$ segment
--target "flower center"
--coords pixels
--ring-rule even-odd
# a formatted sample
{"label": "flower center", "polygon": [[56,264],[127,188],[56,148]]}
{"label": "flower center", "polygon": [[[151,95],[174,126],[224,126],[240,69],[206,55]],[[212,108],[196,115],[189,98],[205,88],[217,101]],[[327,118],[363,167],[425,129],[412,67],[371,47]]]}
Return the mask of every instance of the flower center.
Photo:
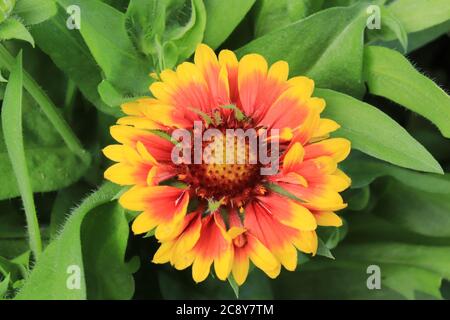
{"label": "flower center", "polygon": [[223,137],[214,137],[211,142],[205,143],[202,149],[203,158],[201,164],[190,164],[186,166],[186,179],[194,188],[198,196],[209,199],[237,202],[236,205],[242,205],[242,202],[251,195],[253,190],[261,180],[260,170],[261,166],[258,162],[256,145],[251,145],[248,140],[233,136],[229,137],[221,136]]}

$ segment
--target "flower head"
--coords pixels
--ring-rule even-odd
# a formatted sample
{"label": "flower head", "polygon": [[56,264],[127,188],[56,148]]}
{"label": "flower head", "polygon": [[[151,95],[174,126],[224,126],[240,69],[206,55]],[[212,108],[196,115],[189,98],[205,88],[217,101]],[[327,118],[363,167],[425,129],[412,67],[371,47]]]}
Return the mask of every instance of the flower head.
{"label": "flower head", "polygon": [[121,205],[127,209],[141,212],[132,224],[135,235],[153,231],[161,244],[152,261],[156,263],[170,263],[179,270],[192,266],[193,280],[200,282],[207,278],[213,265],[217,277],[223,281],[232,274],[239,285],[245,282],[251,262],[272,278],[277,277],[282,267],[293,271],[297,265],[297,250],[314,255],[317,251],[318,239],[315,231],[318,226],[339,226],[343,223],[335,212],[346,206],[339,193],[349,187],[351,181],[338,167],[338,163],[346,158],[350,150],[350,142],[345,139],[328,137],[340,127],[335,121],[319,117],[325,106],[325,100],[313,96],[314,82],[306,77],[295,77],[288,79],[288,64],[280,60],[269,67],[265,59],[257,54],[245,55],[239,62],[232,51],[224,50],[217,56],[207,45],[198,45],[193,63],[184,62],[174,70],[162,70],[159,80],[149,87],[154,98],[141,99],[121,106],[125,115],[111,130],[111,135],[120,143],[104,148],[104,154],[116,163],[105,171],[105,177],[118,184],[132,186],[120,198]]}

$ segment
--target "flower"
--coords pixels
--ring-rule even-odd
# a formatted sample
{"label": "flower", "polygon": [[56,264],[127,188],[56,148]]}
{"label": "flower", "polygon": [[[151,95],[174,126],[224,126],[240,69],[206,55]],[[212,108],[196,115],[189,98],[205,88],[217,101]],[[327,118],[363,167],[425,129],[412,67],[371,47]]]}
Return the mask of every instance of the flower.
{"label": "flower", "polygon": [[[317,226],[342,226],[342,220],[335,212],[347,207],[339,193],[349,187],[351,181],[337,166],[350,153],[350,142],[342,138],[330,138],[330,134],[340,126],[332,120],[319,117],[325,106],[325,100],[312,96],[315,84],[310,78],[298,76],[288,79],[288,64],[280,60],[269,67],[265,59],[257,54],[245,55],[239,62],[233,52],[224,49],[218,56],[208,46],[200,44],[195,52],[194,63],[184,62],[174,70],[164,70],[149,88],[154,98],[144,98],[122,105],[125,115],[111,129],[111,134],[118,144],[108,146],[103,151],[108,158],[116,162],[105,171],[105,178],[120,185],[131,186],[120,198],[119,202],[124,208],[141,212],[133,222],[132,229],[135,234],[142,234],[152,231],[161,244],[153,259],[153,263],[170,263],[179,270],[192,266],[193,279],[199,283],[207,278],[213,265],[217,279],[226,280],[231,274],[240,286],[246,280],[251,262],[272,278],[277,277],[282,267],[288,270],[295,270],[297,265],[297,251],[315,255],[318,247]],[[248,141],[240,144],[235,136],[223,138],[216,133],[224,133],[231,129],[252,130],[260,143],[255,150]],[[184,140],[175,132],[187,132],[189,137],[204,134],[200,142],[207,142],[200,147],[201,161],[193,163],[189,159],[198,152],[195,140]],[[180,144],[184,144],[183,155],[189,157],[174,160],[174,150],[180,151]],[[271,162],[263,162],[261,152],[264,145]],[[205,140],[205,132],[214,128],[215,136]],[[268,174],[263,174],[263,169],[274,169]]]}

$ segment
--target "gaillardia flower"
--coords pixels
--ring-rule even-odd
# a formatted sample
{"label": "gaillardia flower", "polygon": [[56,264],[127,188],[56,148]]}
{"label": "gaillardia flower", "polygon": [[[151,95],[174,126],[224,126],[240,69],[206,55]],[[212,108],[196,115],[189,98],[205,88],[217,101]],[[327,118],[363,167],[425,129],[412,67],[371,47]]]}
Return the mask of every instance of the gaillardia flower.
{"label": "gaillardia flower", "polygon": [[[116,163],[105,171],[105,178],[121,185],[131,186],[120,198],[119,202],[126,209],[141,212],[133,222],[132,229],[135,234],[153,233],[161,244],[153,259],[154,263],[169,263],[179,270],[192,266],[192,274],[195,282],[206,280],[213,264],[216,277],[225,281],[231,274],[239,285],[245,282],[251,262],[272,278],[277,277],[282,266],[291,271],[297,267],[297,250],[315,255],[318,247],[317,226],[342,226],[342,220],[334,213],[346,206],[339,193],[350,186],[350,180],[337,166],[350,152],[349,140],[329,137],[339,126],[335,121],[319,117],[325,106],[325,100],[312,96],[315,82],[305,77],[288,78],[288,64],[280,60],[269,67],[265,59],[257,54],[245,55],[239,62],[233,52],[224,49],[218,56],[207,45],[199,45],[195,53],[194,63],[184,62],[174,70],[164,70],[149,88],[154,98],[145,98],[121,105],[125,115],[111,129],[111,136],[120,143],[104,148],[104,154]],[[245,135],[241,140],[236,132]]]}

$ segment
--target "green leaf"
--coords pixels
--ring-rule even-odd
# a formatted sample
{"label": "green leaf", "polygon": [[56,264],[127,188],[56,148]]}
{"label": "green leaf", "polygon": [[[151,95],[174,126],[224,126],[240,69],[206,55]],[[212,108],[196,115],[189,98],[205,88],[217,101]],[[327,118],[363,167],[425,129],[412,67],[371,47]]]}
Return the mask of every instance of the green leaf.
{"label": "green leaf", "polygon": [[82,17],[80,32],[84,40],[96,61],[105,74],[106,79],[116,87],[128,94],[141,94],[147,92],[151,80],[148,74],[151,70],[151,65],[139,56],[128,35],[125,25],[125,15],[112,7],[97,0],[57,0],[60,5],[65,8],[72,5],[79,5]]}
{"label": "green leaf", "polygon": [[[126,14],[126,22],[131,37],[136,47],[142,52],[148,55],[156,55],[157,51],[155,45],[156,37],[161,37],[165,31],[166,10],[167,2],[160,0],[131,0],[128,6]],[[154,63],[156,65],[155,60]]]}
{"label": "green leaf", "polygon": [[239,298],[239,287],[234,278],[231,274],[228,278],[228,281],[237,299]]}
{"label": "green leaf", "polygon": [[14,8],[14,13],[18,15],[24,22],[25,25],[32,25],[41,23],[55,15],[57,12],[57,6],[54,0],[18,0]]}
{"label": "green leaf", "polygon": [[259,0],[257,6],[255,22],[255,34],[257,38],[271,32],[278,30],[290,24],[298,21],[318,11],[322,7],[324,0]]}
{"label": "green leaf", "polygon": [[37,46],[49,56],[58,68],[62,70],[78,87],[84,96],[95,106],[101,111],[110,114],[118,114],[116,110],[107,106],[101,99],[97,91],[97,87],[102,80],[101,71],[79,33],[73,30],[69,30],[66,26],[67,15],[63,9],[59,8],[57,15],[41,24],[33,26],[32,33],[36,41]]}
{"label": "green leaf", "polygon": [[81,232],[83,255],[83,261],[85,268],[85,274],[87,286],[87,298],[90,300],[108,300],[113,299],[122,300],[129,299],[133,296],[134,290],[134,281],[131,273],[135,272],[137,268],[130,268],[125,262],[125,254],[129,232],[129,228],[124,211],[117,202],[104,205],[95,209],[84,219]]}
{"label": "green leaf", "polygon": [[205,4],[207,16],[206,25],[203,42],[213,48],[217,48],[224,42],[243,19],[255,2],[255,0],[231,0],[227,1],[217,0],[206,0]]}
{"label": "green leaf", "polygon": [[388,116],[376,108],[344,94],[338,93],[330,90],[318,89],[316,95],[323,98],[327,101],[327,108],[325,109],[324,116],[334,120],[341,125],[341,129],[337,132],[337,136],[341,136],[349,139],[352,143],[352,147],[372,156],[400,166],[420,171],[436,173],[443,173],[442,169],[439,164],[425,148],[419,143],[403,128]]}
{"label": "green leaf", "polygon": [[27,236],[25,219],[19,210],[19,209],[14,206],[12,201],[0,201],[0,248],[1,256],[7,259],[11,259],[21,254],[29,249]]}
{"label": "green leaf", "polygon": [[[42,243],[33,195],[33,190],[31,184],[26,161],[22,128],[22,95],[23,87],[22,53],[20,52],[12,69],[8,84],[6,90],[2,108],[1,117],[5,144],[20,193],[24,207],[28,230],[30,247],[33,252],[36,259],[38,258],[42,250]],[[13,181],[12,179],[6,181]]]}
{"label": "green leaf", "polygon": [[0,23],[1,23],[7,19],[11,14],[14,8],[16,0],[12,0],[10,1],[4,1],[0,2]]}
{"label": "green leaf", "polygon": [[422,30],[408,35],[409,41],[408,52],[415,50],[433,41],[442,35],[450,32],[450,20],[427,29]]}
{"label": "green leaf", "polygon": [[271,64],[280,59],[289,62],[290,75],[305,75],[311,77],[318,87],[328,88],[358,96],[362,95],[364,88],[362,76],[363,52],[363,37],[366,21],[365,6],[358,5],[348,8],[333,8],[322,11],[277,31],[272,32],[249,43],[237,51],[239,56],[249,53],[261,53]]}
{"label": "green leaf", "polygon": [[119,111],[119,107],[124,103],[131,101],[133,101],[139,98],[143,98],[142,96],[140,97],[126,97],[114,87],[111,83],[106,80],[103,80],[98,86],[98,91],[102,99],[108,106],[112,107],[117,108],[117,112],[121,112]]}
{"label": "green leaf", "polygon": [[0,282],[0,300],[2,300],[6,296],[8,289],[10,280],[10,276],[8,273]]}
{"label": "green leaf", "polygon": [[59,190],[53,203],[51,211],[50,228],[50,237],[53,239],[57,237],[60,231],[63,227],[68,217],[68,213],[80,203],[83,198],[90,190],[88,186],[83,183],[78,183],[66,188]]}
{"label": "green leaf", "polygon": [[368,85],[369,91],[373,94],[385,97],[423,116],[435,124],[444,136],[450,138],[450,96],[448,95],[431,80],[421,74],[413,67],[409,61],[396,51],[381,47],[367,46],[365,52],[364,75]]}
{"label": "green leaf", "polygon": [[[348,205],[347,210],[358,211],[364,210],[368,206],[370,198],[370,189],[367,185],[362,187],[354,183],[353,176],[348,171],[344,171],[352,178],[352,184],[351,188],[343,192],[343,197]],[[347,168],[346,166],[341,167]],[[347,163],[351,162],[349,160]]]}
{"label": "green leaf", "polygon": [[29,43],[34,47],[34,40],[27,28],[18,20],[14,18],[10,18],[0,24],[0,40],[4,41],[5,40],[9,40],[14,39],[23,40]]}
{"label": "green leaf", "polygon": [[398,39],[401,45],[404,52],[407,52],[408,48],[408,35],[404,27],[401,23],[389,10],[384,7],[380,7],[381,21],[381,28],[379,29],[368,30],[369,38],[379,39],[387,41],[394,39]]}
{"label": "green leaf", "polygon": [[[35,192],[45,192],[57,190],[73,183],[79,179],[87,170],[89,163],[80,162],[80,159],[67,147],[44,115],[39,109],[37,105],[33,103],[28,95],[23,95],[23,122],[25,157],[32,189]],[[11,183],[0,185],[0,200],[16,197],[20,195],[19,187],[15,180],[13,168],[8,156],[6,145],[5,146],[3,135],[0,130],[0,175],[7,181]],[[0,125],[0,129],[4,126],[5,125]]]}
{"label": "green leaf", "polygon": [[420,31],[450,20],[450,2],[446,0],[436,0],[432,1],[428,0],[397,0],[388,6],[389,11],[397,17],[404,26],[408,33]]}
{"label": "green leaf", "polygon": [[[428,192],[412,188],[397,182],[392,182],[388,184],[377,204],[373,210],[374,214],[383,218],[396,225],[401,226],[408,230],[424,235],[434,237],[446,237],[450,238],[450,175],[447,175],[446,186],[439,190],[442,192],[436,193]],[[437,186],[428,185],[424,185],[423,188],[430,186],[430,189]],[[423,220],[426,213],[426,222]]]}
{"label": "green leaf", "polygon": [[[123,226],[111,229],[102,228],[104,224],[110,226],[111,221],[120,221],[120,216],[124,217],[122,210],[118,208],[112,208],[111,201],[121,188],[111,183],[106,183],[97,191],[91,195],[71,214],[57,238],[49,244],[16,297],[18,299],[56,299],[60,300],[73,299],[85,299],[92,293],[94,297],[101,295],[98,288],[109,288],[109,284],[99,284],[103,278],[99,278],[98,282],[89,287],[91,277],[86,268],[95,269],[97,265],[88,258],[89,263],[85,263],[83,253],[87,246],[82,244],[82,235],[85,240],[87,235],[82,229],[83,222],[87,216],[93,215],[107,220],[96,220],[96,231],[99,237],[108,242],[110,248],[114,248],[112,261],[123,244],[118,245],[115,240],[126,238],[129,236],[118,236],[119,233],[124,231]],[[80,270],[80,284],[79,289],[67,285],[71,277],[78,275],[73,272],[74,268]],[[105,258],[108,252],[95,252],[102,257],[98,262],[102,266],[109,258]],[[112,285],[117,283],[117,277],[122,277],[122,274],[109,274]],[[129,292],[128,286],[130,282],[126,281],[121,283],[127,285],[125,293]],[[102,247],[103,244],[91,244],[92,248]],[[107,296],[115,295],[108,291],[101,293]],[[124,288],[115,288],[118,294]],[[106,275],[110,267],[102,270]],[[105,209],[109,214],[102,214]],[[130,280],[128,272],[126,276]],[[126,233],[128,234],[128,227]]]}
{"label": "green leaf", "polygon": [[[161,294],[164,299],[188,299],[192,300],[199,299],[236,299],[235,293],[228,282],[223,282],[210,276],[203,282],[196,285],[192,279],[191,270],[182,272],[175,270],[171,267],[171,269],[165,270],[158,270],[158,279],[161,290]],[[271,280],[263,273],[255,267],[249,274],[246,281],[239,289],[239,299],[273,299],[273,295],[271,285]]]}
{"label": "green leaf", "polygon": [[426,192],[430,192],[442,194],[446,194],[450,193],[450,179],[447,175],[423,173],[402,168],[397,166],[392,165],[386,162],[380,161],[364,155],[360,155],[356,156],[351,156],[351,158],[341,164],[342,169],[352,178],[352,188],[361,188],[367,186],[377,179],[381,177],[389,176],[407,186]]}
{"label": "green leaf", "polygon": [[317,255],[326,257],[327,258],[332,259],[334,260],[335,258],[331,252],[329,247],[324,243],[322,239],[319,238],[318,241]]}
{"label": "green leaf", "polygon": [[340,246],[334,251],[337,260],[349,260],[365,262],[370,262],[383,264],[408,265],[424,269],[438,274],[448,279],[450,278],[450,270],[448,267],[450,262],[449,247],[429,246],[423,245],[389,242],[381,242],[377,243],[348,244]]}
{"label": "green leaf", "polygon": [[202,40],[206,22],[206,13],[203,1],[199,0],[172,0],[168,1],[156,0],[132,0],[127,10],[126,17],[126,21],[128,29],[134,43],[138,50],[146,55],[151,57],[154,66],[158,67],[157,72],[167,68],[173,68],[177,62],[180,62],[191,56],[197,45]]}
{"label": "green leaf", "polygon": [[[171,40],[178,50],[179,58],[178,62],[185,60],[193,54],[198,44],[202,41],[206,24],[206,11],[205,6],[202,0],[186,0],[182,1],[177,1],[173,6],[168,9],[169,14],[167,18],[166,29],[164,39]],[[180,21],[180,17],[181,16],[185,15],[189,17],[187,23]],[[185,3],[180,6],[183,1]],[[190,12],[190,15],[185,13]]]}

